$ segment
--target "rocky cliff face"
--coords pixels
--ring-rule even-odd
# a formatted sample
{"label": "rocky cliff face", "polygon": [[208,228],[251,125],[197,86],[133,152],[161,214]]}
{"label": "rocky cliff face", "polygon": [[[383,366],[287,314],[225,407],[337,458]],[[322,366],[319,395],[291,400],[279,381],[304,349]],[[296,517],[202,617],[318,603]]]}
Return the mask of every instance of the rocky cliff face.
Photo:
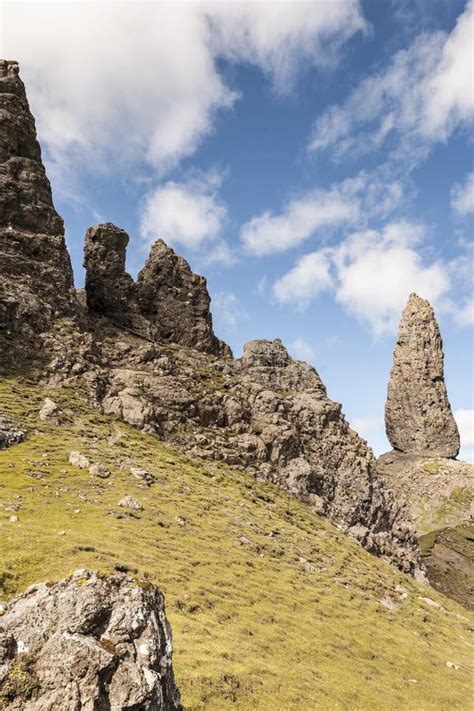
{"label": "rocky cliff face", "polygon": [[114,709],[141,711],[178,711],[181,707],[179,695],[173,678],[171,632],[165,615],[163,596],[153,585],[137,583],[123,574],[104,577],[87,570],[79,570],[70,578],[53,585],[44,583],[33,586],[6,606],[0,621],[0,704],[2,709],[28,711],[64,711]]}
{"label": "rocky cliff face", "polygon": [[450,408],[444,377],[442,342],[437,322],[432,308],[428,302],[412,293],[402,314],[388,390],[385,414],[387,436],[394,449],[406,453],[421,455],[437,455],[443,457],[456,457],[460,447],[460,441],[458,429]]}
{"label": "rocky cliff face", "polygon": [[[233,360],[229,348],[214,336],[205,279],[192,273],[188,264],[163,242],[158,239],[135,283],[125,271],[126,233],[109,223],[88,230],[85,247],[86,301],[67,322],[55,321],[32,353],[41,352],[50,364],[42,364],[39,376],[58,384],[66,382],[87,387],[91,400],[102,412],[168,439],[191,454],[244,468],[258,477],[276,483],[311,506],[314,511],[326,515],[370,551],[385,558],[409,573],[420,572],[419,552],[413,530],[402,507],[393,498],[378,475],[371,449],[348,425],[338,403],[331,402],[316,371],[307,364],[292,360],[280,341],[256,341],[246,345],[242,359]],[[20,304],[27,291],[33,308],[62,316],[70,305],[71,272],[62,236],[62,223],[54,212],[36,141],[30,147],[36,157],[31,158],[42,187],[39,193],[19,193],[10,203],[22,239],[12,254],[11,269],[5,273],[8,294],[20,290]],[[30,137],[35,132],[17,73],[4,76],[6,86],[17,87]],[[9,113],[5,121],[11,132],[22,123]],[[18,316],[13,310],[8,318],[16,329]],[[31,252],[39,249],[38,263],[31,260]],[[54,278],[62,265],[65,273]]]}
{"label": "rocky cliff face", "polygon": [[50,184],[46,176],[36,135],[34,119],[30,112],[23,83],[18,74],[17,62],[0,60],[0,315],[0,330],[7,332],[33,333],[48,326],[54,317],[72,313],[75,298],[71,265],[65,244],[63,222],[53,206]]}

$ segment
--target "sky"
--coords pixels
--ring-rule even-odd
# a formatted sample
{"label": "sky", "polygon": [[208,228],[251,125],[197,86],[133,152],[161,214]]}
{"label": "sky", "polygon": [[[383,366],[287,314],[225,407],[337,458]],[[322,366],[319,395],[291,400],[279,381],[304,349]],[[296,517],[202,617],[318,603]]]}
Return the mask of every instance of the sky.
{"label": "sky", "polygon": [[88,226],[109,220],[129,232],[127,268],[136,277],[154,240],[161,237],[208,279],[216,333],[240,355],[246,342],[256,338],[281,338],[293,356],[315,365],[333,399],[340,402],[349,421],[378,454],[390,449],[382,423],[386,391],[401,310],[413,290],[434,306],[443,337],[448,395],[462,434],[462,458],[474,459],[473,282],[474,173],[472,127],[474,116],[473,60],[474,2],[463,0],[316,0],[312,2],[30,2],[17,1],[0,4],[0,56],[19,60],[57,208],[64,219],[77,287],[83,286],[82,248]]}

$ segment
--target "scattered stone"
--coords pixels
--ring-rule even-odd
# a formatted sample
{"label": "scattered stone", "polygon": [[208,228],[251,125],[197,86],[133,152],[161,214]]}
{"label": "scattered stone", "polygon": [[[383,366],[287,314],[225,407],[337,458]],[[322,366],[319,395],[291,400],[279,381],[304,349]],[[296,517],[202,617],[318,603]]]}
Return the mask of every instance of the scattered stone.
{"label": "scattered stone", "polygon": [[460,438],[456,422],[452,414],[444,379],[444,357],[439,329],[432,307],[427,301],[412,293],[402,315],[390,379],[385,410],[385,417],[387,436],[394,449],[406,453],[432,455],[455,458],[459,452]]}
{"label": "scattered stone", "polygon": [[447,660],[446,665],[447,667],[451,669],[458,670],[460,669],[460,665],[458,665],[452,662],[448,661]]}
{"label": "scattered stone", "polygon": [[18,517],[16,515],[12,515],[11,517],[10,515],[9,521],[13,523],[18,521]]}
{"label": "scattered stone", "polygon": [[443,610],[444,608],[438,603],[430,598],[422,596],[420,596],[417,598],[426,604],[437,609]]}
{"label": "scattered stone", "polygon": [[103,465],[98,463],[96,463],[89,466],[89,473],[94,476],[104,479],[110,477],[111,473],[109,469]]}
{"label": "scattered stone", "polygon": [[86,456],[82,455],[79,451],[71,451],[69,455],[69,462],[71,465],[81,469],[86,469],[91,466],[89,461]]}
{"label": "scattered stone", "polygon": [[136,510],[143,510],[143,506],[138,500],[131,496],[127,495],[120,500],[118,504],[119,506]]}
{"label": "scattered stone", "polygon": [[391,611],[398,611],[399,608],[397,604],[387,595],[385,595],[382,599],[381,597],[380,603],[385,607]]}
{"label": "scattered stone", "polygon": [[43,421],[52,424],[59,424],[60,409],[58,405],[53,401],[50,398],[46,398],[41,409],[39,413],[39,418]]}
{"label": "scattered stone", "polygon": [[180,527],[185,527],[186,525],[186,520],[179,516],[176,516],[175,519],[177,523]]}
{"label": "scattered stone", "polygon": [[44,583],[31,586],[26,593],[17,597],[5,606],[0,632],[0,647],[2,651],[2,675],[4,684],[13,676],[22,660],[28,664],[29,686],[36,693],[16,696],[6,708],[10,711],[38,711],[42,709],[135,709],[143,711],[181,711],[180,696],[173,677],[171,631],[165,613],[163,596],[157,588],[150,584],[142,586],[123,573],[103,576],[88,570],[79,570],[71,577],[56,584]]}
{"label": "scattered stone", "polygon": [[130,467],[130,471],[132,475],[143,482],[148,486],[152,485],[156,481],[155,477],[145,470],[141,468],[137,467]]}
{"label": "scattered stone", "polygon": [[26,434],[13,419],[6,416],[0,415],[0,449],[6,449],[25,440]]}

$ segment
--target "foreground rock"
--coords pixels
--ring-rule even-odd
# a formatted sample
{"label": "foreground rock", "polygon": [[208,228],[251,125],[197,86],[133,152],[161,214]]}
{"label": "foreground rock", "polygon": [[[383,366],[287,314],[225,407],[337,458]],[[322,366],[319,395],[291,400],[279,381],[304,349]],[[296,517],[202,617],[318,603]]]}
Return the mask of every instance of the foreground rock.
{"label": "foreground rock", "polygon": [[75,300],[71,264],[65,243],[63,222],[53,205],[50,185],[41,158],[41,150],[36,138],[35,124],[29,108],[23,83],[18,74],[17,62],[0,60],[0,310],[0,331],[30,335],[38,332],[50,325],[54,317],[72,314]]}
{"label": "foreground rock", "polygon": [[428,302],[412,293],[402,315],[388,390],[385,412],[385,417],[387,436],[394,449],[405,453],[429,456],[456,457],[460,447],[460,441],[458,429],[451,411],[444,379],[442,340],[433,310]]}
{"label": "foreground rock", "polygon": [[171,633],[165,615],[163,598],[158,589],[149,584],[142,586],[122,573],[104,578],[94,572],[83,570],[75,573],[71,578],[52,585],[43,583],[32,587],[7,605],[5,613],[0,619],[0,706],[11,711],[92,711],[100,709],[115,711],[171,711],[181,709],[179,694],[173,679]]}

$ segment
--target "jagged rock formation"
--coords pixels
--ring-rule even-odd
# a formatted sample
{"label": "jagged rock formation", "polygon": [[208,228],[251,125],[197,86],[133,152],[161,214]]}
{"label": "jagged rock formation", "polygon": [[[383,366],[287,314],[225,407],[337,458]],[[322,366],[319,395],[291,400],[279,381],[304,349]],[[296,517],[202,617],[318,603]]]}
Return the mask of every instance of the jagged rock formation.
{"label": "jagged rock formation", "polygon": [[127,233],[109,222],[89,229],[85,241],[86,297],[89,310],[109,317],[115,321],[134,329],[151,339],[194,348],[219,356],[232,356],[230,348],[213,334],[210,301],[205,278],[193,273],[186,261],[161,240],[157,240],[153,245],[149,256],[135,283],[125,271],[126,248],[129,240]]}
{"label": "jagged rock formation", "polygon": [[148,583],[141,584],[121,574],[104,577],[87,570],[79,570],[70,578],[53,585],[46,583],[35,585],[8,604],[0,621],[0,706],[11,711],[68,711],[102,709],[144,711],[177,711],[182,708],[173,675],[171,633],[165,614],[163,597],[158,589]]}
{"label": "jagged rock formation", "polygon": [[[157,241],[135,284],[125,272],[125,250],[129,236],[114,225],[106,224],[88,230],[85,249],[86,281],[86,305],[77,300],[75,316],[57,321],[27,355],[31,362],[32,353],[49,357],[49,365],[41,362],[39,375],[55,385],[80,383],[88,389],[91,400],[101,411],[170,440],[190,454],[221,461],[247,469],[257,477],[274,482],[332,520],[367,549],[413,574],[421,571],[416,537],[403,508],[395,501],[377,473],[374,456],[366,444],[348,425],[338,403],[331,402],[316,371],[307,364],[292,360],[280,341],[256,341],[246,346],[242,359],[232,360],[230,349],[213,335],[209,296],[204,278],[193,274],[188,264],[161,240]],[[37,308],[43,308],[43,291],[52,288],[51,276],[41,265],[34,275],[39,282]],[[42,223],[43,205],[31,196],[31,228]],[[29,262],[19,270],[22,288],[30,273]],[[42,244],[43,236],[30,231],[28,245]],[[57,269],[57,255],[51,255],[51,269]],[[61,281],[53,285],[55,294],[61,294]]]}
{"label": "jagged rock formation", "polygon": [[422,455],[437,455],[443,457],[456,457],[460,447],[460,441],[458,429],[451,411],[444,379],[442,340],[433,310],[427,301],[412,293],[402,314],[388,390],[385,412],[385,417],[387,436],[394,449],[406,453]]}
{"label": "jagged rock formation", "polygon": [[28,334],[45,328],[55,316],[72,313],[74,300],[72,269],[65,244],[63,222],[53,206],[50,184],[46,176],[36,135],[34,119],[30,112],[23,83],[18,74],[18,63],[11,61],[0,60],[0,317],[0,330]]}

